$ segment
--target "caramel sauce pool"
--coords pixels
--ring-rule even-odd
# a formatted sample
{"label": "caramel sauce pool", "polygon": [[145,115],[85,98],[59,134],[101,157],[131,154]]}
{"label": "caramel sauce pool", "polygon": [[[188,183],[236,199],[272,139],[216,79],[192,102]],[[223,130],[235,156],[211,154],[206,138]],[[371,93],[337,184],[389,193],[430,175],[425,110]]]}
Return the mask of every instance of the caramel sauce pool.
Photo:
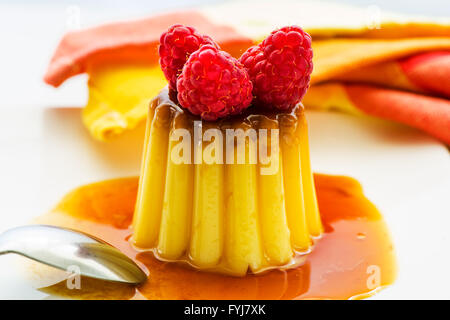
{"label": "caramel sauce pool", "polygon": [[396,267],[393,247],[386,224],[374,205],[364,196],[361,186],[357,181],[349,177],[314,174],[320,212],[325,230],[323,237],[318,241],[302,266],[288,270],[273,270],[263,274],[237,277],[201,272],[176,263],[161,262],[154,257],[152,252],[137,251],[128,241],[131,235],[131,224],[138,185],[138,178],[126,178],[101,182],[81,187],[68,194],[52,212],[39,218],[37,222],[67,227],[86,232],[102,239],[116,247],[138,263],[149,275],[148,280],[138,287],[86,278],[81,278],[81,290],[70,290],[66,288],[66,280],[41,290],[50,294],[78,299],[355,299],[368,297],[384,287],[393,283],[396,275]]}

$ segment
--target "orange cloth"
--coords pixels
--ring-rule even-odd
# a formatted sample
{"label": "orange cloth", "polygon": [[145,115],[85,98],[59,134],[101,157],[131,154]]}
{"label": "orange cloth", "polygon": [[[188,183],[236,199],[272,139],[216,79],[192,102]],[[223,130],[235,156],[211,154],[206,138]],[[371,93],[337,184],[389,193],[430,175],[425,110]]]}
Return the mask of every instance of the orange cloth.
{"label": "orange cloth", "polygon": [[372,64],[330,77],[327,82],[315,84],[311,87],[303,102],[309,107],[321,109],[333,109],[337,108],[358,114],[366,114],[403,123],[422,130],[450,145],[450,51],[432,51],[425,53],[420,53],[401,59]]}
{"label": "orange cloth", "polygon": [[[303,102],[307,107],[325,110],[340,110],[358,115],[366,114],[400,122],[423,130],[450,145],[450,84],[450,25],[427,23],[399,23],[391,22],[381,24],[379,29],[342,30],[338,28],[306,29],[313,35],[314,67],[310,88]],[[159,36],[168,26],[177,23],[188,24],[213,37],[225,49],[237,57],[255,41],[241,34],[238,28],[213,22],[197,11],[186,11],[152,17],[137,21],[110,24],[82,31],[70,33],[63,38],[52,59],[44,80],[54,86],[59,86],[66,78],[86,71],[89,75],[89,101],[83,113],[83,121],[95,138],[105,140],[120,134],[126,130],[132,129],[146,118],[148,102],[166,83],[158,64],[156,55]]]}

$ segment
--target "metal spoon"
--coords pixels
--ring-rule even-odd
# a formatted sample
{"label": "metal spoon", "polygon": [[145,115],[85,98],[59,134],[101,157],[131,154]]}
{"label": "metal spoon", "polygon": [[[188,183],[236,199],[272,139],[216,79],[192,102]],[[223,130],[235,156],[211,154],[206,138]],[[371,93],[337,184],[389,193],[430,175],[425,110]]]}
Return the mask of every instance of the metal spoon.
{"label": "metal spoon", "polygon": [[67,270],[74,266],[78,267],[81,275],[103,280],[133,284],[138,284],[144,282],[147,278],[146,274],[128,257],[115,248],[99,239],[81,232],[59,227],[44,225],[30,225],[15,228],[7,231],[0,235],[0,255],[8,253],[15,253],[62,270]]}

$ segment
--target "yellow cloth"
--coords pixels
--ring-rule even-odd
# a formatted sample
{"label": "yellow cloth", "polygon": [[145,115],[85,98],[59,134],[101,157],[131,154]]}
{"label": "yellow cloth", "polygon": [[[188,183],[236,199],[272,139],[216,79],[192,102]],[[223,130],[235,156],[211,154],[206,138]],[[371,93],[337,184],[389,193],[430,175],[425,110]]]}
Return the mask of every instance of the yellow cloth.
{"label": "yellow cloth", "polygon": [[[311,87],[303,101],[306,106],[324,109],[337,108],[357,114],[362,113],[352,105],[340,83],[323,83],[330,81],[358,78],[362,70],[377,70],[400,58],[426,51],[450,50],[450,26],[428,23],[412,23],[399,25],[394,23],[388,23],[375,30],[363,29],[355,31],[332,29],[323,29],[307,30],[313,35],[314,69],[312,76]],[[123,63],[111,64],[104,66],[94,66],[89,69],[89,101],[83,113],[83,121],[93,136],[100,140],[107,140],[135,127],[146,118],[148,103],[167,83],[158,65],[132,65]],[[394,75],[395,69],[387,67],[386,74],[378,74],[379,81],[395,82],[398,86],[410,89],[414,87],[400,72]]]}
{"label": "yellow cloth", "polygon": [[87,105],[82,114],[84,123],[94,138],[104,141],[119,135],[126,130],[134,129],[142,121],[146,118],[150,100],[167,84],[163,74],[158,65],[151,65],[110,64],[99,66],[89,71],[89,97]]}

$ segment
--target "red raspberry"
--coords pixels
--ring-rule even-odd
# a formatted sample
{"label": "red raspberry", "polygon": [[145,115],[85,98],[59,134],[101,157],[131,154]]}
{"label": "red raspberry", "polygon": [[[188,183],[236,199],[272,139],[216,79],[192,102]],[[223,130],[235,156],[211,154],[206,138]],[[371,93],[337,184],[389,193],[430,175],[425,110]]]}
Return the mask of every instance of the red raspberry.
{"label": "red raspberry", "polygon": [[195,115],[201,115],[202,119],[207,120],[213,120],[230,115],[237,114],[249,106],[252,100],[252,84],[245,68],[234,58],[227,53],[211,45],[205,45],[191,55],[185,65],[177,81],[178,101],[181,105]]}
{"label": "red raspberry", "polygon": [[194,28],[178,24],[172,26],[165,32],[161,35],[160,40],[159,52],[161,68],[166,78],[169,82],[169,87],[174,90],[176,90],[176,84],[177,78],[181,72],[184,65],[190,54],[199,49],[200,46],[208,44],[219,48],[219,46],[208,36],[203,35],[197,32]]}
{"label": "red raspberry", "polygon": [[289,26],[274,31],[260,44],[250,48],[243,54],[239,60],[246,67],[248,71],[254,87],[253,92],[256,98],[256,103],[277,108],[282,110],[286,110],[299,103],[309,87],[310,77],[313,68],[312,59],[311,37],[299,27],[295,26]]}

